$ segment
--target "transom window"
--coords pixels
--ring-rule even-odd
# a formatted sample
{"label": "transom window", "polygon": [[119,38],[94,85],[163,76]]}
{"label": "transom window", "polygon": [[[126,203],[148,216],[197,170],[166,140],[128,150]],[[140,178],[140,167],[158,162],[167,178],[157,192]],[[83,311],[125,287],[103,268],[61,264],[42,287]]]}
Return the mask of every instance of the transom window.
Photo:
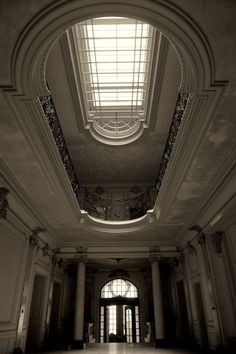
{"label": "transom window", "polygon": [[127,280],[120,279],[116,279],[111,281],[104,286],[101,291],[101,298],[111,298],[119,296],[130,298],[136,298],[138,297],[138,293],[137,289],[132,283]]}
{"label": "transom window", "polygon": [[123,135],[128,133],[132,134],[139,126],[140,119],[144,118],[146,110],[150,76],[150,65],[152,61],[152,53],[154,33],[154,28],[148,24],[138,20],[134,19],[118,17],[103,17],[90,19],[79,23],[75,25],[74,30],[76,41],[79,68],[82,81],[84,97],[85,97],[88,120],[92,121],[98,131],[103,134],[109,134],[114,137]]}

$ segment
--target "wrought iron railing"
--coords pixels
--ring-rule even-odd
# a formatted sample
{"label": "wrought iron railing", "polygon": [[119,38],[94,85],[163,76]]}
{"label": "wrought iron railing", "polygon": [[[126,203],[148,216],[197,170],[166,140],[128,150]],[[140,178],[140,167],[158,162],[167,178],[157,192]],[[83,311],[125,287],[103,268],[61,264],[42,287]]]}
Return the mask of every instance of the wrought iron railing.
{"label": "wrought iron railing", "polygon": [[132,197],[126,198],[107,198],[97,194],[85,188],[80,189],[79,203],[81,208],[86,211],[92,216],[105,220],[129,220],[137,218],[142,216],[146,214],[147,210],[153,209],[156,200],[157,192],[156,188],[152,187],[148,187],[145,191],[138,194]]}

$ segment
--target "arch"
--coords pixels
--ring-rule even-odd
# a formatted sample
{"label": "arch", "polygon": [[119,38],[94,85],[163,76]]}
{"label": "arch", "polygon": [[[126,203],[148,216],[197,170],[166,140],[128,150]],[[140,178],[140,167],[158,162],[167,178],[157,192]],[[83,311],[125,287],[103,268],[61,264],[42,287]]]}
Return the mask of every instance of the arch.
{"label": "arch", "polygon": [[130,298],[134,298],[138,297],[138,288],[130,281],[126,279],[118,278],[114,279],[113,279],[108,282],[104,284],[100,291],[101,297],[102,298],[113,298],[119,296]]}
{"label": "arch", "polygon": [[[34,127],[38,130],[38,124],[47,137],[47,127],[40,119],[42,109],[37,98],[49,94],[45,77],[45,71],[48,55],[56,40],[69,28],[76,23],[92,17],[107,16],[120,16],[136,18],[146,22],[159,29],[171,42],[175,48],[182,66],[182,81],[180,89],[191,94],[191,104],[188,110],[186,122],[183,128],[178,132],[178,144],[174,145],[175,150],[173,154],[176,161],[182,154],[182,145],[187,142],[190,123],[198,126],[198,137],[205,132],[210,121],[209,117],[215,106],[223,90],[224,83],[215,81],[215,69],[213,56],[207,39],[202,31],[196,23],[180,9],[174,5],[161,0],[154,1],[144,0],[122,0],[118,3],[110,0],[72,0],[66,3],[56,2],[49,6],[39,13],[27,26],[17,42],[12,59],[12,81],[14,86],[12,90],[7,89],[7,94],[13,105],[17,106],[17,110],[21,109],[18,101],[27,101],[27,107],[22,107],[22,114],[28,114]],[[63,180],[66,187],[62,190],[62,199],[67,201],[66,213],[77,222],[79,214],[80,223],[87,229],[98,232],[127,234],[150,228],[165,215],[166,195],[165,186],[173,175],[174,163],[164,171],[165,174],[157,201],[153,209],[148,211],[144,216],[134,220],[113,222],[100,220],[91,216],[86,212],[80,209],[69,180],[64,168],[60,167],[56,178],[60,177],[57,182]],[[29,137],[33,152],[35,149],[35,142],[31,137],[28,121],[19,118],[19,123],[23,126],[24,132]],[[184,162],[185,170],[191,161],[191,155],[188,160]],[[54,163],[52,159],[48,162],[58,169],[58,164]],[[198,138],[196,141],[193,150],[197,146]],[[50,152],[54,157],[54,153],[50,147]],[[47,154],[42,146],[42,151]]]}
{"label": "arch", "polygon": [[74,24],[88,18],[94,17],[116,15],[137,18],[145,21],[158,28],[172,43],[176,49],[182,64],[183,82],[184,89],[192,92],[196,92],[210,87],[214,80],[214,62],[208,42],[200,28],[182,11],[175,6],[162,1],[152,2],[148,0],[124,0],[119,3],[114,3],[109,0],[98,0],[76,1],[60,4],[53,4],[45,9],[37,16],[33,20],[27,27],[21,36],[16,46],[12,62],[12,77],[16,90],[20,93],[30,97],[35,97],[44,95],[48,93],[45,77],[45,69],[47,58],[54,43],[63,32]]}

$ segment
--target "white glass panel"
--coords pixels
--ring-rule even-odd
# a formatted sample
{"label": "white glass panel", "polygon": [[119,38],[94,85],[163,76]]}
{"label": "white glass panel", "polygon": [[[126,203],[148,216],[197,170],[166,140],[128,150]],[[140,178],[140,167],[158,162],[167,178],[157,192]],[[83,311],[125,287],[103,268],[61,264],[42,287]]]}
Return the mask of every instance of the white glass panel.
{"label": "white glass panel", "polygon": [[[116,113],[127,110],[126,116],[132,119],[134,111],[139,116],[139,112],[143,112],[144,106],[144,91],[147,91],[148,77],[148,73],[151,58],[149,49],[153,40],[152,35],[153,31],[152,27],[140,21],[132,19],[119,17],[104,17],[85,21],[75,26],[78,43],[78,49],[84,87],[85,97],[88,104],[87,109],[100,118],[104,116],[104,112],[110,107]],[[135,88],[136,84],[140,85],[139,91]],[[106,88],[106,92],[100,91],[100,88]],[[130,87],[133,91],[126,91]],[[132,115],[130,110],[132,105]]]}

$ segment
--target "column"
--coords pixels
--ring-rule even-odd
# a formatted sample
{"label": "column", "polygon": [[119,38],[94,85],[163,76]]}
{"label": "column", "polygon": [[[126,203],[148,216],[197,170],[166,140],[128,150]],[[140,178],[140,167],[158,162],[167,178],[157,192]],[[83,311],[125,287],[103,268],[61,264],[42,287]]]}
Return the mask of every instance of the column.
{"label": "column", "polygon": [[84,318],[84,314],[85,292],[85,278],[86,260],[86,256],[82,256],[78,259],[77,280],[76,294],[75,305],[75,315],[74,336],[75,343],[76,341],[78,345],[78,349],[83,349],[83,340]]}
{"label": "column", "polygon": [[20,312],[18,320],[16,340],[15,343],[15,348],[13,353],[23,353],[23,348],[21,349],[22,340],[23,334],[23,328],[28,326],[30,311],[30,305],[32,294],[33,289],[34,273],[34,265],[37,248],[39,244],[38,236],[36,232],[32,232],[34,233],[29,237],[28,242],[27,258],[26,262],[25,275],[23,290],[21,302]]}
{"label": "column", "polygon": [[163,340],[165,339],[164,326],[164,317],[163,308],[162,293],[161,286],[160,271],[159,262],[156,256],[151,258],[152,271],[152,275],[153,297],[154,310],[155,328],[155,334],[156,344],[157,346],[163,344]]}

